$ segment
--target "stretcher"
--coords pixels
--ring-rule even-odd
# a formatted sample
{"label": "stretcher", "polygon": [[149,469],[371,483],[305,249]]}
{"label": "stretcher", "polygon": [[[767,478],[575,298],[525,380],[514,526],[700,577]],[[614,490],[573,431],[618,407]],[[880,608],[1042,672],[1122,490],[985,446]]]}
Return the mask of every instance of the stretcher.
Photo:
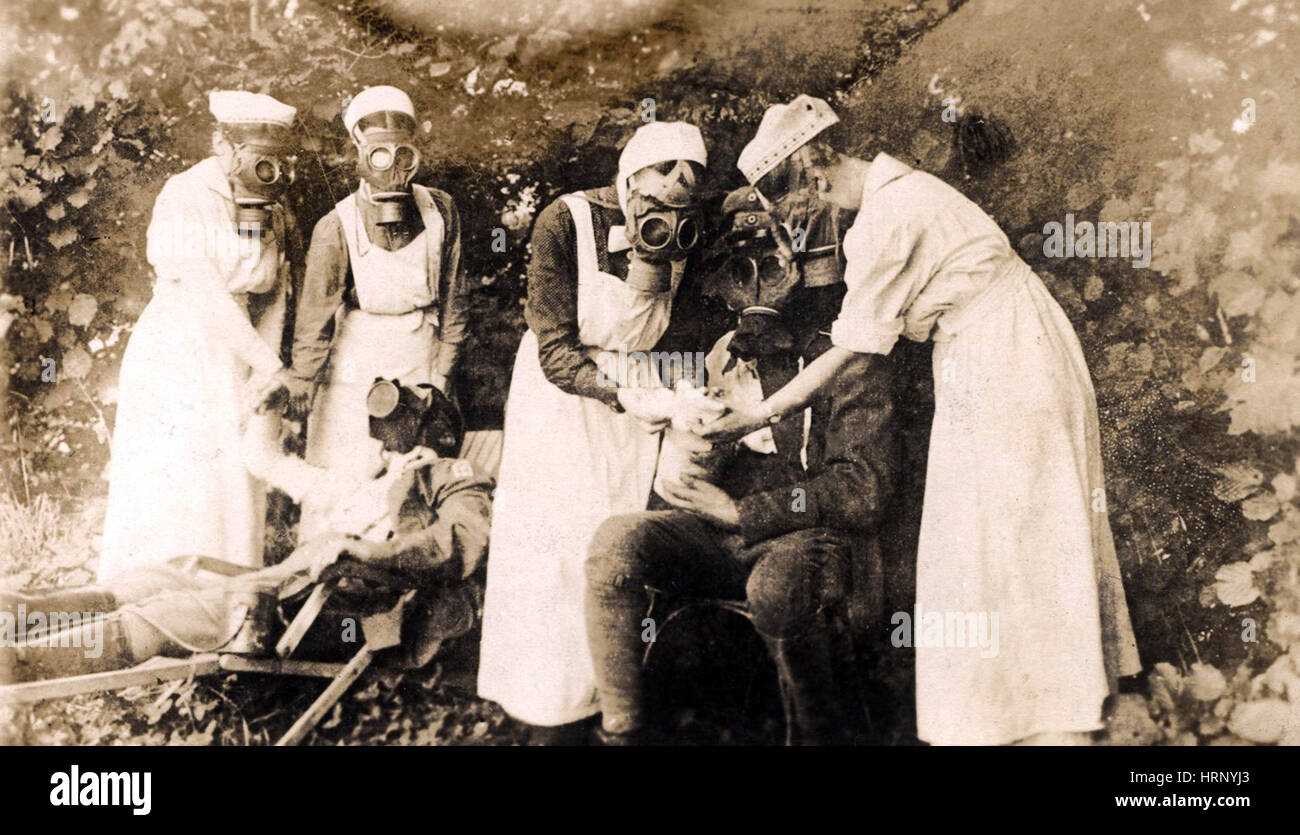
{"label": "stretcher", "polygon": [[[280,636],[272,654],[265,655],[226,651],[198,653],[186,658],[155,658],[126,669],[0,686],[0,704],[21,704],[73,696],[84,693],[110,691],[229,673],[245,673],[330,679],[330,683],[275,745],[280,746],[296,745],[302,741],[370,666],[379,651],[400,645],[404,610],[416,591],[404,589],[392,607],[361,618],[361,632],[366,642],[345,662],[315,661],[292,657],[344,580],[361,580],[374,587],[396,588],[389,573],[354,561],[344,561],[326,570]],[[466,433],[459,456],[474,462],[481,471],[494,475],[499,465],[501,449],[501,430]],[[190,567],[227,576],[250,570],[205,557],[196,557]]]}

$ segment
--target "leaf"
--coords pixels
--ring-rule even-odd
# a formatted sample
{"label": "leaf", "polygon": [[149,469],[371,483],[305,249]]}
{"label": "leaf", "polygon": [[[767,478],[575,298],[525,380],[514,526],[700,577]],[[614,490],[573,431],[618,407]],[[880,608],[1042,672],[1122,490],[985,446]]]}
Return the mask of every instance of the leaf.
{"label": "leaf", "polygon": [[1284,517],[1279,521],[1270,526],[1268,535],[1270,540],[1278,545],[1283,545],[1300,540],[1300,512],[1296,511],[1294,507],[1285,508]]}
{"label": "leaf", "polygon": [[439,77],[445,75],[451,71],[452,65],[448,62],[435,62],[430,65],[428,69],[428,74],[432,77]]}
{"label": "leaf", "polygon": [[1228,349],[1221,347],[1208,347],[1202,354],[1198,362],[1199,369],[1203,372],[1207,372],[1219,364],[1223,357],[1226,353]]}
{"label": "leaf", "polygon": [[92,367],[92,360],[89,354],[78,345],[65,353],[61,364],[60,373],[72,379],[84,379],[89,373]]}
{"label": "leaf", "polygon": [[35,145],[42,151],[53,151],[61,142],[63,138],[63,134],[62,129],[56,125],[48,129],[40,138]]}
{"label": "leaf", "polygon": [[[1295,613],[1282,611],[1274,613],[1267,626],[1267,632],[1269,639],[1283,647],[1289,647],[1300,645],[1300,615]],[[1292,697],[1300,697],[1300,687],[1299,686]],[[1299,679],[1296,684],[1300,684]]]}
{"label": "leaf", "polygon": [[1213,488],[1214,495],[1221,501],[1228,503],[1240,501],[1255,493],[1257,489],[1263,482],[1264,477],[1261,471],[1247,464],[1234,464],[1219,468],[1220,479]]}
{"label": "leaf", "polygon": [[1246,518],[1255,521],[1266,521],[1273,518],[1280,511],[1280,506],[1275,496],[1267,492],[1263,492],[1244,501],[1241,506],[1243,514]]}
{"label": "leaf", "polygon": [[20,187],[14,192],[14,196],[24,208],[31,209],[38,205],[44,199],[44,195],[40,189],[35,185],[31,183],[26,183]]}
{"label": "leaf", "polygon": [[98,303],[94,296],[83,293],[77,295],[69,306],[67,311],[69,322],[73,325],[81,327],[88,326],[93,319],[98,309]]}
{"label": "leaf", "polygon": [[190,8],[184,8],[174,12],[172,16],[179,22],[192,28],[200,28],[208,25],[209,21],[207,15],[198,9]]}
{"label": "leaf", "polygon": [[1248,564],[1253,572],[1258,572],[1267,570],[1273,563],[1275,558],[1274,552],[1270,550],[1265,550],[1256,554],[1249,560]]}
{"label": "leaf", "polygon": [[57,249],[61,249],[77,240],[78,236],[77,229],[70,227],[65,227],[55,231],[48,235],[47,240]]}
{"label": "leaf", "polygon": [[1234,710],[1229,722],[1229,727],[1233,733],[1248,740],[1259,743],[1270,743],[1277,742],[1287,730],[1288,726],[1300,720],[1291,705],[1284,701],[1276,699],[1266,699],[1257,701],[1243,703]]}
{"label": "leaf", "polygon": [[1083,295],[1085,300],[1090,302],[1098,300],[1102,295],[1105,288],[1103,280],[1097,274],[1090,274],[1086,281]]}
{"label": "leaf", "polygon": [[1227,681],[1223,674],[1216,668],[1207,664],[1197,662],[1192,665],[1190,680],[1190,691],[1193,697],[1201,701],[1212,701],[1221,697],[1227,689]]}
{"label": "leaf", "polygon": [[1271,483],[1276,495],[1277,499],[1282,502],[1288,502],[1295,497],[1297,489],[1297,480],[1294,476],[1284,473],[1280,473],[1273,479]]}
{"label": "leaf", "polygon": [[55,221],[62,220],[66,214],[66,209],[62,203],[57,203],[46,209],[46,214],[49,219]]}
{"label": "leaf", "polygon": [[1261,592],[1254,586],[1253,573],[1247,562],[1235,562],[1218,569],[1215,576],[1216,581],[1215,590],[1220,601],[1229,606],[1240,606],[1247,605],[1257,600]]}

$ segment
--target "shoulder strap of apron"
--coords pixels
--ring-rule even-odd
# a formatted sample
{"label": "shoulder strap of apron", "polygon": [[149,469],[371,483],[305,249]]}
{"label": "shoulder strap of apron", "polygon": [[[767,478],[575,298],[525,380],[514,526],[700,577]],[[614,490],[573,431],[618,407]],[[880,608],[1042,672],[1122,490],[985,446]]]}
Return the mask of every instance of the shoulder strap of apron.
{"label": "shoulder strap of apron", "polygon": [[361,241],[360,236],[361,230],[358,221],[358,210],[356,202],[356,193],[352,192],[335,205],[335,210],[340,219],[342,229],[350,261],[364,256],[370,247],[370,241]]}
{"label": "shoulder strap of apron", "polygon": [[599,271],[599,264],[597,256],[593,221],[590,205],[584,197],[579,194],[571,194],[560,197],[570,209],[575,227],[575,243],[577,254],[579,277],[593,274]]}

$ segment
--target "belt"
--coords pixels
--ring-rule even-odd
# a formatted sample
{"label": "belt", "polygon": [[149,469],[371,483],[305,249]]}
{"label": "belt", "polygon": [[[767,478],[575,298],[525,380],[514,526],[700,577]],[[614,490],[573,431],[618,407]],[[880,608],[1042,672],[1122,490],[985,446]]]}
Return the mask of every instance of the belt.
{"label": "belt", "polygon": [[960,332],[1007,302],[1034,274],[1031,268],[1017,257],[1016,262],[992,280],[974,296],[966,301],[961,307],[947,311],[939,319],[932,338],[936,342],[945,342],[951,340]]}

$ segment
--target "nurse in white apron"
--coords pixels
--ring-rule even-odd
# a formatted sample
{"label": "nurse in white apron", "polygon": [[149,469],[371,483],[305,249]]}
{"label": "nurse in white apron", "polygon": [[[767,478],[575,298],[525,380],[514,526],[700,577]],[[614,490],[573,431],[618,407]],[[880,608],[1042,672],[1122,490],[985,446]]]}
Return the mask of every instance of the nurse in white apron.
{"label": "nurse in white apron", "polygon": [[[307,461],[350,478],[373,475],[380,458],[378,441],[371,437],[364,398],[376,377],[395,379],[408,386],[431,384],[445,391],[464,334],[467,289],[460,260],[459,222],[454,203],[445,192],[410,183],[419,165],[413,105],[405,93],[393,87],[374,87],[355,96],[343,118],[358,150],[360,185],[316,225],[307,258],[307,270],[296,316],[293,364],[297,376],[321,382],[308,422]],[[304,499],[300,527],[301,541],[320,532],[328,509],[309,495]]]}
{"label": "nurse in white apron", "polygon": [[182,556],[210,556],[253,568],[263,565],[265,490],[243,465],[242,436],[247,429],[270,431],[269,416],[251,417],[268,395],[302,391],[280,359],[288,275],[284,251],[286,219],[275,202],[289,179],[295,109],[268,96],[244,91],[217,91],[210,95],[210,109],[220,126],[213,138],[214,155],[169,179],[158,196],[147,235],[147,256],[156,273],[153,296],[134,327],[121,367],[106,517],[98,575],[104,581],[128,570]]}
{"label": "nurse in white apron", "polygon": [[518,351],[506,407],[503,455],[494,503],[478,686],[480,696],[500,703],[511,717],[553,730],[596,714],[596,689],[584,620],[584,562],[591,535],[607,516],[644,509],[649,498],[666,410],[656,367],[635,353],[663,346],[683,272],[684,259],[654,261],[642,254],[663,241],[641,218],[656,208],[678,235],[668,246],[688,247],[694,190],[707,158],[699,129],[684,123],[653,123],[640,128],[621,154],[616,187],[565,195],[540,213],[533,235],[526,314],[529,324]]}

